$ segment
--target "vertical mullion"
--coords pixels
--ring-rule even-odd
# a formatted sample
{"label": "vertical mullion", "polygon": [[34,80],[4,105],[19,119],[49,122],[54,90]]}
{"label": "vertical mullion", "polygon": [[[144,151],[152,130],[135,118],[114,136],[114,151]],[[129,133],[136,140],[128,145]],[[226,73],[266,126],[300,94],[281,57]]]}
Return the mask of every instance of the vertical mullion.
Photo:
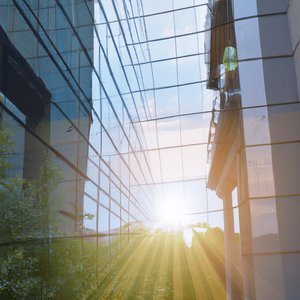
{"label": "vertical mullion", "polygon": [[[111,169],[109,169],[109,238],[108,253],[109,267],[109,271],[110,273],[111,265]],[[110,163],[110,158],[109,161]]]}

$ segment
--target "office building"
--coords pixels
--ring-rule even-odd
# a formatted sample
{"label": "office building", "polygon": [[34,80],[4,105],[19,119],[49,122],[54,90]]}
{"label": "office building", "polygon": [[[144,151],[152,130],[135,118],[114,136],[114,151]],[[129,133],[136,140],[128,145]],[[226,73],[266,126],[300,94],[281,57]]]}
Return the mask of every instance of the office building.
{"label": "office building", "polygon": [[[2,278],[2,295],[33,299],[39,294],[42,300],[49,293],[62,298],[67,294],[85,300],[103,278],[107,279],[119,256],[129,244],[160,226],[159,220],[166,211],[182,214],[180,229],[199,222],[224,229],[225,237],[226,291],[228,299],[298,299],[300,291],[297,285],[300,245],[297,238],[299,231],[298,210],[299,194],[298,173],[300,65],[299,38],[300,0],[218,0],[128,0],[120,1],[102,0],[2,0],[0,6],[0,33],[1,151],[3,158],[0,162],[2,237],[3,261],[9,261]],[[21,263],[23,270],[38,268],[25,280],[19,280],[17,270]],[[33,260],[20,259],[26,256]]]}

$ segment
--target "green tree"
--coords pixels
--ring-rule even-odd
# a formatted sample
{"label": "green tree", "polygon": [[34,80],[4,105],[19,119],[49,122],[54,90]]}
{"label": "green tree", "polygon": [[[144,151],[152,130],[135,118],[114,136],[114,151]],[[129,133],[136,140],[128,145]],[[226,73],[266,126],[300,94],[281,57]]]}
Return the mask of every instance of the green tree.
{"label": "green tree", "polygon": [[[0,299],[85,299],[96,286],[96,242],[85,241],[81,238],[69,238],[70,234],[61,230],[61,226],[65,219],[57,213],[61,209],[60,196],[55,195],[58,185],[63,178],[61,171],[51,163],[55,157],[48,152],[45,156],[45,162],[41,165],[38,179],[30,182],[17,175],[9,179],[8,170],[13,167],[9,162],[9,156],[14,154],[15,146],[11,131],[0,122]],[[92,214],[85,214],[78,212],[78,221],[83,231],[83,220],[93,218]],[[98,248],[106,248],[107,253],[107,247],[101,244]]]}
{"label": "green tree", "polygon": [[36,284],[36,277],[45,264],[47,265],[49,253],[48,238],[52,235],[57,235],[61,234],[60,225],[62,218],[58,218],[56,213],[60,208],[59,197],[52,196],[63,176],[58,168],[53,166],[51,155],[46,156],[45,162],[41,165],[39,179],[31,182],[19,177],[19,174],[9,179],[8,170],[13,167],[8,160],[9,156],[14,154],[15,145],[7,126],[0,123],[0,248],[1,246],[0,291],[1,299],[23,298],[31,293],[31,290],[35,288]]}

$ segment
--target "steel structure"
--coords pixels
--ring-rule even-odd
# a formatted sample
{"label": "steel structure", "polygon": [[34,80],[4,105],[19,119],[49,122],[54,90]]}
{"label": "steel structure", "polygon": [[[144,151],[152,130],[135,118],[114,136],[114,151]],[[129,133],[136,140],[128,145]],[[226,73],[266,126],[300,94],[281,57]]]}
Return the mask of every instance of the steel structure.
{"label": "steel structure", "polygon": [[[51,266],[51,244],[64,240],[81,243],[80,257],[84,257],[90,241],[94,247],[93,262],[85,268],[94,279],[108,274],[119,252],[139,235],[150,231],[150,221],[161,218],[165,210],[176,204],[181,208],[183,226],[206,221],[211,227],[223,227],[225,222],[227,293],[228,298],[266,299],[266,293],[272,293],[272,299],[289,299],[288,284],[282,284],[280,294],[286,286],[285,298],[275,298],[276,282],[281,282],[289,271],[280,269],[278,265],[286,252],[291,252],[298,265],[299,247],[279,249],[276,245],[256,245],[259,236],[277,234],[280,226],[276,217],[276,197],[300,197],[295,182],[290,189],[281,192],[275,188],[280,176],[271,176],[276,163],[271,155],[283,156],[276,150],[282,144],[292,157],[300,138],[276,138],[272,131],[288,114],[299,110],[298,82],[299,89],[299,32],[296,18],[284,0],[266,6],[263,1],[193,0],[2,0],[0,6],[0,24],[2,28],[0,51],[1,70],[0,79],[2,130],[14,139],[14,147],[7,142],[3,134],[4,175],[3,182],[23,177],[24,200],[30,193],[25,188],[39,181],[44,162],[51,162],[44,189],[36,195],[33,212],[43,198],[47,198],[47,225],[35,225],[29,235],[25,220],[24,230],[18,235],[3,236],[2,247],[16,243],[27,245],[30,239],[43,239],[47,243],[49,266]],[[259,281],[260,271],[254,256],[261,257],[270,253],[275,255],[279,274],[275,279],[269,274],[261,276],[267,280],[270,287],[264,289],[264,283]],[[240,244],[235,244],[234,234],[240,231],[241,225]],[[285,167],[290,179],[295,172],[293,168]],[[289,4],[299,10],[299,0],[294,0]],[[295,125],[299,117],[293,114],[291,121]],[[271,27],[276,25],[278,33],[271,33]],[[280,116],[279,110],[285,110],[286,114]],[[268,222],[278,227],[276,231]],[[274,264],[272,259],[266,267]],[[267,218],[261,211],[268,212]],[[85,273],[83,258],[82,269]]]}

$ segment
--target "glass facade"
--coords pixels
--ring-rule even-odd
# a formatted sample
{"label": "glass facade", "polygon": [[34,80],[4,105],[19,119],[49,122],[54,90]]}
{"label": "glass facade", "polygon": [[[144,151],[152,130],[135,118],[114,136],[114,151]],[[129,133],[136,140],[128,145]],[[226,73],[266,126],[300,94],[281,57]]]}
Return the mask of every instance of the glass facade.
{"label": "glass facade", "polygon": [[[298,173],[297,149],[299,142],[299,71],[297,18],[287,11],[284,1],[277,1],[268,8],[263,1],[209,0],[150,0],[2,0],[0,6],[0,243],[1,252],[0,298],[7,299],[143,299],[200,298],[227,299],[265,299],[266,293],[274,294],[276,284],[281,295],[286,286],[285,279],[290,269],[279,264],[285,260],[298,260],[299,245],[284,241],[286,233],[293,228],[285,223],[287,213],[299,196]],[[165,219],[169,212],[181,215],[180,224],[170,224]],[[278,275],[274,280],[263,273],[262,266],[273,266]],[[225,229],[225,246],[212,250],[222,234]],[[210,238],[209,229],[217,228],[218,238]],[[198,231],[206,229],[209,245]],[[292,252],[295,257],[283,258],[283,252]],[[259,276],[268,280],[270,288],[266,288]],[[180,232],[168,235],[176,227]],[[292,163],[283,153],[294,159]],[[267,254],[269,261],[263,259]]]}

